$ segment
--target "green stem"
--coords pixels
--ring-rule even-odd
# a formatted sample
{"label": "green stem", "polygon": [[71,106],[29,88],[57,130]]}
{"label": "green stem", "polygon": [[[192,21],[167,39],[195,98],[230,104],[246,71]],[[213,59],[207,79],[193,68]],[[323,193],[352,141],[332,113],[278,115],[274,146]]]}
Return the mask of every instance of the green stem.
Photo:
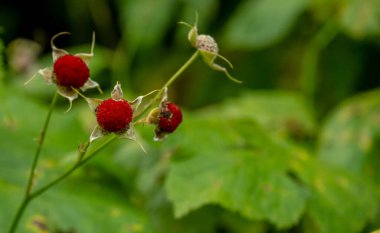
{"label": "green stem", "polygon": [[17,211],[16,216],[15,216],[10,229],[8,232],[11,233],[15,232],[16,229],[18,225],[20,219],[23,213],[30,201],[30,199],[29,197],[25,197],[22,202]]}
{"label": "green stem", "polygon": [[173,76],[166,82],[161,90],[161,93],[158,93],[157,96],[159,96],[162,92],[165,87],[169,87],[179,76],[181,74],[193,63],[198,56],[199,54],[199,50],[196,50],[196,51],[186,62]]}
{"label": "green stem", "polygon": [[147,111],[159,98],[162,94],[165,88],[169,87],[188,67],[192,64],[199,55],[199,51],[197,49],[196,52],[181,66],[177,72],[170,77],[170,78],[164,85],[161,89],[156,95],[150,103],[146,105],[142,111],[137,115],[135,117],[135,121],[139,120]]}
{"label": "green stem", "polygon": [[34,158],[32,164],[27,185],[25,192],[23,201],[19,207],[17,211],[16,215],[13,220],[9,233],[13,233],[16,229],[22,215],[30,200],[30,195],[33,184],[34,177],[37,164],[42,148],[45,138],[46,133],[51,117],[53,110],[57,100],[58,94],[59,93],[55,92],[50,105],[49,111],[44,124],[38,143],[38,144]]}
{"label": "green stem", "polygon": [[306,48],[305,52],[303,56],[303,61],[301,67],[301,75],[299,84],[303,92],[310,97],[313,98],[315,97],[316,88],[317,84],[317,71],[319,56],[321,51],[334,39],[338,32],[338,28],[335,22],[330,21],[325,24],[311,40]]}
{"label": "green stem", "polygon": [[100,146],[87,155],[86,157],[78,161],[73,167],[68,170],[63,174],[57,178],[46,185],[37,190],[30,195],[30,199],[32,199],[40,195],[49,189],[53,186],[57,184],[68,176],[78,168],[84,164],[92,158],[99,152],[117,138],[117,135],[113,134],[109,139]]}

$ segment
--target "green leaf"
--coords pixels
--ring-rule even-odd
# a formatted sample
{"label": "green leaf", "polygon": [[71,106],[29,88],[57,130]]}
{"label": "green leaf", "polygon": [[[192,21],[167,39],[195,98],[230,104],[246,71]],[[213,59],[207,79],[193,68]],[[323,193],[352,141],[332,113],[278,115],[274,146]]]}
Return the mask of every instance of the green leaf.
{"label": "green leaf", "polygon": [[[94,182],[89,182],[85,180],[80,180],[77,182],[66,182],[64,186],[60,186],[48,191],[45,195],[39,197],[31,202],[22,218],[18,228],[18,232],[23,233],[37,232],[31,229],[38,229],[38,222],[51,229],[66,231],[73,230],[76,232],[88,232],[101,233],[109,231],[111,228],[113,232],[151,232],[146,216],[137,208],[133,207],[123,195],[115,188],[110,185],[105,188]],[[22,187],[15,187],[8,184],[0,183],[0,198],[0,203],[3,208],[0,214],[0,223],[4,230],[9,226],[14,215],[18,204],[21,200],[20,194],[24,192]]]}
{"label": "green leaf", "polygon": [[222,115],[229,118],[251,118],[255,120],[270,133],[277,137],[288,137],[301,138],[313,135],[316,127],[314,114],[311,108],[311,104],[301,95],[297,93],[284,91],[253,91],[249,92],[246,92],[237,98],[234,98],[226,101],[222,104],[213,108],[209,111],[204,112],[204,114]]}
{"label": "green leaf", "polygon": [[380,127],[379,123],[380,109],[380,90],[378,89],[373,91],[362,94],[346,101],[340,106],[327,118],[321,133],[319,143],[318,156],[324,161],[330,164],[335,165],[360,174],[365,174],[374,179],[380,185],[380,174],[377,172],[380,165],[380,159],[378,155],[380,150]]}
{"label": "green leaf", "polygon": [[311,0],[310,3],[311,7],[310,7],[313,12],[313,17],[317,19],[318,21],[323,22],[324,22],[330,19],[332,15],[336,16],[336,12],[340,10],[341,6],[346,2],[348,2],[345,0]]}
{"label": "green leaf", "polygon": [[342,12],[340,21],[343,28],[353,37],[358,38],[362,38],[367,36],[380,35],[380,2],[377,0],[351,0],[346,2],[346,4],[342,6],[343,11]]}
{"label": "green leaf", "polygon": [[368,221],[373,217],[377,206],[377,202],[374,191],[369,184],[359,177],[347,172],[320,162],[306,153],[300,152],[297,159],[292,160],[292,167],[297,176],[304,184],[308,186],[308,207],[306,211],[307,216],[310,216],[314,224],[321,233],[331,233],[340,232],[351,233],[360,232]]}
{"label": "green leaf", "polygon": [[228,120],[228,123],[216,118],[217,119],[199,119],[187,122],[187,130],[181,132],[182,140],[176,156],[195,155],[188,159],[175,161],[171,166],[166,183],[168,198],[174,203],[175,215],[181,217],[204,205],[211,204],[218,204],[230,210],[238,212],[248,218],[258,220],[268,220],[280,228],[288,227],[296,223],[304,210],[306,197],[304,191],[296,182],[286,175],[287,162],[289,158],[286,150],[273,142],[253,120]]}
{"label": "green leaf", "polygon": [[127,1],[119,1],[121,16],[120,21],[124,34],[124,39],[128,45],[128,49],[132,49],[133,51],[139,47],[150,47],[159,44],[164,35],[166,29],[170,21],[171,13],[174,5],[173,0],[159,0],[155,1],[147,0],[131,0]]}
{"label": "green leaf", "polygon": [[305,10],[309,2],[308,0],[289,0],[285,1],[279,0],[259,0],[255,1],[251,0],[242,3],[233,15],[229,22],[225,31],[225,36],[222,45],[228,47],[242,49],[254,49],[269,46],[281,40],[290,30],[297,17]]}

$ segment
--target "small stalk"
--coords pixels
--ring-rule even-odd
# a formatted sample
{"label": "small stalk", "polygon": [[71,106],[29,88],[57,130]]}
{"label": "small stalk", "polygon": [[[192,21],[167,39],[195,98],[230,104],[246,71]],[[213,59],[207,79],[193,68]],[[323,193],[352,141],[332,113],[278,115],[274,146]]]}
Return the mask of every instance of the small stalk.
{"label": "small stalk", "polygon": [[150,108],[159,98],[162,94],[165,88],[169,87],[188,67],[192,64],[199,55],[199,51],[197,49],[196,52],[181,66],[175,74],[173,74],[156,95],[149,104],[147,104],[141,112],[136,116],[135,117],[135,121],[139,120]]}
{"label": "small stalk", "polygon": [[31,199],[35,198],[40,195],[42,194],[53,186],[57,184],[68,176],[78,168],[80,167],[92,158],[99,152],[112,142],[117,138],[117,135],[113,134],[108,140],[99,147],[90,153],[85,157],[85,153],[83,156],[84,158],[80,160],[70,169],[60,176],[46,185],[32,193],[31,192],[30,199]]}

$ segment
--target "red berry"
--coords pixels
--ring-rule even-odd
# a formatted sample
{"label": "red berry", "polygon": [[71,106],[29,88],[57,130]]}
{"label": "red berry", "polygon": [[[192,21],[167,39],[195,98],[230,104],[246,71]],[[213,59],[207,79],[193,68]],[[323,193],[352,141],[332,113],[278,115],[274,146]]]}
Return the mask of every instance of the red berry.
{"label": "red berry", "polygon": [[56,81],[59,86],[79,88],[83,86],[89,78],[90,74],[89,69],[84,61],[79,57],[71,55],[63,55],[56,60],[54,64],[54,70]]}
{"label": "red berry", "polygon": [[128,102],[124,100],[115,100],[111,98],[101,102],[97,108],[96,113],[97,121],[100,127],[107,132],[119,133],[123,132],[128,129],[129,125],[132,120],[133,112],[132,108]]}
{"label": "red berry", "polygon": [[178,126],[182,121],[182,113],[179,107],[173,103],[169,102],[168,102],[166,107],[161,110],[159,118],[159,127],[161,132],[172,133]]}

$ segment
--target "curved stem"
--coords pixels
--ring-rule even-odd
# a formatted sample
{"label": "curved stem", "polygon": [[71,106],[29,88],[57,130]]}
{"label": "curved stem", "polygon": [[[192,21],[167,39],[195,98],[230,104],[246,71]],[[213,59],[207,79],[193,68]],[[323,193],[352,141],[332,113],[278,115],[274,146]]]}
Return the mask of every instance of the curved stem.
{"label": "curved stem", "polygon": [[58,92],[55,92],[50,105],[48,114],[45,121],[40,137],[38,141],[38,145],[34,157],[30,171],[29,177],[27,185],[25,192],[23,201],[19,207],[17,211],[16,215],[13,220],[9,233],[13,233],[16,229],[20,219],[22,215],[30,200],[30,196],[31,190],[33,186],[33,182],[35,173],[35,171],[39,157],[41,152],[45,137],[54,107],[56,103],[58,95]]}
{"label": "curved stem", "polygon": [[161,90],[156,96],[156,98],[161,95],[165,87],[169,87],[179,76],[181,74],[193,63],[198,56],[199,54],[199,50],[196,50],[196,51],[186,62],[183,66],[181,66],[179,70],[173,75],[172,76],[164,85]]}
{"label": "curved stem", "polygon": [[181,66],[177,72],[170,77],[170,78],[164,85],[161,89],[152,100],[149,104],[147,104],[141,112],[136,116],[135,117],[135,121],[139,120],[153,104],[153,103],[157,101],[158,99],[162,94],[165,88],[170,86],[188,67],[192,64],[199,55],[199,50],[195,50],[197,51]]}

